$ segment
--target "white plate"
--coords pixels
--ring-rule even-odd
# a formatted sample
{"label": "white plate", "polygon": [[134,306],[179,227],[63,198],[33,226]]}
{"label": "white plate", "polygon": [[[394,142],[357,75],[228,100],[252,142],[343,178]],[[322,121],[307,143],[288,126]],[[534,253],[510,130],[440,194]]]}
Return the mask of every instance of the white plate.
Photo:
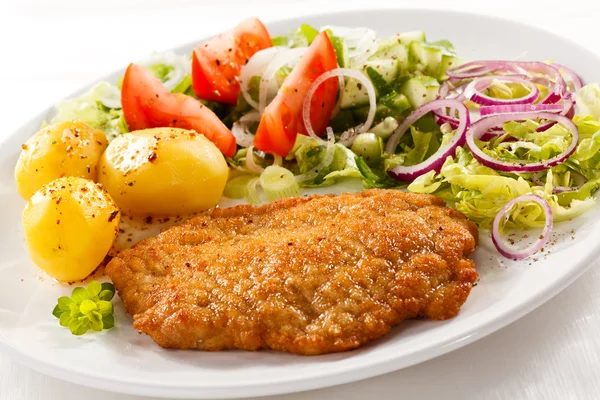
{"label": "white plate", "polygon": [[[116,300],[116,328],[102,333],[75,337],[59,326],[51,312],[58,297],[69,293],[71,289],[54,283],[35,268],[29,259],[24,245],[20,216],[24,203],[16,193],[12,171],[22,143],[38,129],[47,111],[34,118],[0,145],[0,255],[0,348],[28,366],[58,378],[107,390],[174,398],[236,397],[285,393],[334,385],[366,378],[422,362],[470,343],[516,320],[554,296],[584,272],[598,254],[596,239],[600,234],[600,206],[581,218],[557,227],[556,244],[550,247],[551,253],[537,257],[537,261],[503,262],[484,235],[475,256],[481,279],[457,317],[446,322],[410,321],[394,329],[388,336],[356,351],[316,357],[304,357],[271,352],[226,352],[170,351],[159,348],[148,337],[139,335],[133,330],[120,302]],[[430,39],[449,39],[454,43],[460,56],[467,59],[517,59],[545,60],[552,58],[575,69],[587,81],[600,82],[600,59],[572,42],[528,26],[493,18],[460,13],[414,10],[378,10],[315,16],[269,24],[270,33],[280,34],[303,23],[315,25],[367,26],[377,30],[380,37],[401,31],[425,30]],[[175,50],[189,52],[193,43]],[[121,75],[120,71],[106,78],[113,81]]]}

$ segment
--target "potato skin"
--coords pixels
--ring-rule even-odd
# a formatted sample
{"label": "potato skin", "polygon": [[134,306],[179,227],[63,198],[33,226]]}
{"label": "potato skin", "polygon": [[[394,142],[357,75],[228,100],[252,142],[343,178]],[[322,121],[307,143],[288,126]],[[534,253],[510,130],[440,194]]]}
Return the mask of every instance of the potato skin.
{"label": "potato skin", "polygon": [[105,133],[82,122],[76,121],[69,121],[48,126],[39,131],[28,140],[22,147],[22,151],[15,167],[15,177],[18,192],[26,201],[43,185],[63,176],[75,176],[96,181],[98,162],[108,144]]}
{"label": "potato skin", "polygon": [[30,198],[23,213],[22,218],[26,242],[31,257],[35,264],[52,277],[60,281],[70,282],[84,279],[98,267],[110,249],[119,230],[120,213],[115,203],[101,186],[91,181],[75,177],[63,177],[45,185]]}
{"label": "potato skin", "polygon": [[154,128],[124,134],[113,140],[101,158],[99,166],[99,182],[103,185],[126,215],[147,216],[163,216],[184,215],[206,210],[215,206],[222,195],[228,176],[228,166],[223,156],[216,146],[202,135],[192,131],[175,128]]}

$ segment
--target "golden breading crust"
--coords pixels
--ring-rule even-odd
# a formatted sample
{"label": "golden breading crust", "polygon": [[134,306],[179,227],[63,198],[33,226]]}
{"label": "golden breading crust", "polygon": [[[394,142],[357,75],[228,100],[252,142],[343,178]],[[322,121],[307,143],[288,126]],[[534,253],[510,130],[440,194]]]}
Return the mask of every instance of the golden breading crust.
{"label": "golden breading crust", "polygon": [[476,226],[435,196],[376,189],[359,193],[284,199],[259,207],[248,205],[216,210],[208,215],[193,218],[156,236],[143,241],[113,259],[107,267],[107,272],[114,283],[126,309],[134,317],[134,328],[149,335],[161,346],[170,348],[214,350],[233,349],[255,350],[267,348],[307,355],[330,353],[353,349],[388,333],[393,326],[408,318],[423,317],[442,320],[455,316],[467,298],[478,275],[471,260],[465,258],[475,249],[477,233]]}

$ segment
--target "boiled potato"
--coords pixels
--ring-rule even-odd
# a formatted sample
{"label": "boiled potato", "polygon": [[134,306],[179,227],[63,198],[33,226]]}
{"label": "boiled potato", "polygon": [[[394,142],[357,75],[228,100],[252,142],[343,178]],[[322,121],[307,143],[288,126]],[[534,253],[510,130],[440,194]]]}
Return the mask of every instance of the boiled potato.
{"label": "boiled potato", "polygon": [[143,216],[164,216],[188,214],[205,210],[215,206],[222,194],[228,177],[228,168],[224,157],[215,145],[197,132],[174,128],[155,128],[123,134],[112,141],[102,157],[99,166],[99,181],[111,195],[125,214]]}
{"label": "boiled potato", "polygon": [[82,122],[70,121],[48,126],[38,132],[25,143],[15,169],[15,177],[19,194],[27,201],[43,185],[63,176],[75,176],[95,180],[97,176],[97,165],[100,158],[107,146],[107,140],[104,133]]}
{"label": "boiled potato", "polygon": [[49,275],[61,281],[75,281],[84,279],[98,267],[110,249],[119,229],[120,213],[116,205],[109,195],[98,184],[85,179],[74,177],[64,177],[45,185],[31,197],[27,204],[22,216],[26,242],[32,261]]}

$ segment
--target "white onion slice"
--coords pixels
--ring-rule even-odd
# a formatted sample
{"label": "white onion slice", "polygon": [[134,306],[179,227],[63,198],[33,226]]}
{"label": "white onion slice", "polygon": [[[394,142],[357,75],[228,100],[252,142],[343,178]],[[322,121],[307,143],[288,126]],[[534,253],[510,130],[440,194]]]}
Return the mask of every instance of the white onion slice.
{"label": "white onion slice", "polygon": [[112,109],[118,109],[122,108],[121,101],[121,91],[116,86],[106,82],[101,82],[103,83],[98,84],[94,89],[98,90],[100,102],[105,106]]}
{"label": "white onion slice", "polygon": [[348,57],[349,67],[358,66],[364,64],[370,56],[374,54],[378,49],[377,36],[376,31],[366,28],[351,28],[335,26],[323,26],[320,31],[329,30],[336,36],[340,37],[345,41],[348,51]]}
{"label": "white onion slice", "polygon": [[[545,243],[549,240],[553,225],[553,219],[551,207],[547,201],[541,197],[533,194],[526,194],[509,201],[498,213],[494,219],[492,229],[492,241],[499,252],[505,257],[516,260],[524,259],[535,253],[543,247]],[[527,201],[533,201],[540,205],[544,211],[546,220],[542,233],[533,243],[524,249],[516,249],[510,244],[505,241],[500,233],[500,224],[507,221],[510,216],[510,210],[518,203]]]}
{"label": "white onion slice", "polygon": [[260,174],[265,169],[255,163],[254,158],[254,146],[250,146],[247,150],[246,159],[245,157],[246,163],[246,168],[252,172],[258,173]]}
{"label": "white onion slice", "polygon": [[[261,174],[264,170],[264,168],[254,162],[254,146],[249,146],[247,150],[246,159],[246,166],[249,171]],[[283,160],[281,156],[275,154],[273,155],[274,159],[272,166],[273,165],[281,166]],[[262,153],[265,154],[267,153]]]}
{"label": "white onion slice", "polygon": [[140,61],[139,64],[145,67],[150,67],[157,64],[165,64],[173,67],[174,69],[170,78],[162,84],[170,91],[178,85],[185,77],[191,73],[191,62],[189,57],[175,54],[174,52],[170,51],[171,52],[156,53]]}
{"label": "white onion slice", "polygon": [[252,146],[254,139],[254,135],[249,131],[248,126],[249,122],[260,122],[260,116],[257,111],[253,111],[241,117],[238,121],[234,122],[231,130],[236,139],[236,143],[240,146],[246,148]]}
{"label": "white onion slice", "polygon": [[[333,131],[330,127],[326,127],[327,137],[325,154],[322,161],[318,165],[307,172],[303,174],[295,176],[298,182],[303,182],[308,181],[313,179],[325,168],[330,165],[333,159],[335,152],[335,137]],[[317,139],[321,142],[324,142],[319,138]]]}
{"label": "white onion slice", "polygon": [[329,78],[343,76],[359,80],[366,90],[369,98],[369,111],[366,122],[355,129],[357,133],[362,133],[367,131],[373,123],[375,117],[376,107],[376,96],[374,87],[370,80],[361,73],[355,70],[344,68],[339,68],[325,72],[319,76],[312,84],[304,100],[303,109],[303,119],[308,135],[322,143],[322,139],[314,132],[310,118],[310,108],[313,95],[319,86]]}
{"label": "white onion slice", "polygon": [[240,90],[247,103],[255,109],[259,108],[258,102],[254,101],[248,92],[249,88],[249,84],[253,76],[258,76],[262,77],[267,67],[279,53],[286,49],[279,47],[271,47],[259,51],[252,56],[240,74]]}
{"label": "white onion slice", "polygon": [[342,99],[345,87],[345,81],[344,77],[340,75],[339,78],[339,95],[336,103],[332,112],[332,119],[336,117],[340,111]]}
{"label": "white onion slice", "polygon": [[258,110],[261,116],[267,106],[268,96],[269,89],[278,89],[272,87],[275,73],[284,66],[294,64],[294,62],[301,58],[307,50],[307,46],[302,48],[296,48],[292,49],[282,48],[273,59],[266,68],[265,72],[262,75],[260,82]]}

